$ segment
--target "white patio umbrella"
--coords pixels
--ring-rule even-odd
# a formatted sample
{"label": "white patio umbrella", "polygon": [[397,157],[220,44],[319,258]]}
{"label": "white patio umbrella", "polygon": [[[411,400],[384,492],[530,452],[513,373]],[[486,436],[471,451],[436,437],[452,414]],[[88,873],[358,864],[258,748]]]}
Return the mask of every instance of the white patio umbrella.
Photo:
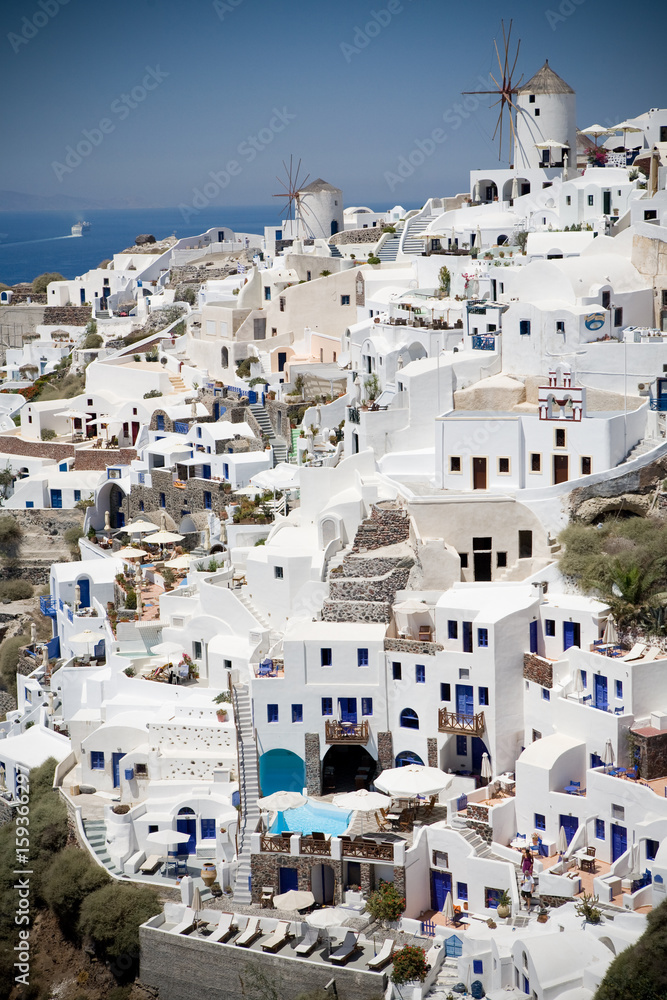
{"label": "white patio umbrella", "polygon": [[307,800],[305,796],[298,792],[292,791],[278,791],[268,796],[258,799],[258,807],[263,811],[275,811],[282,812],[299,807],[305,804]]}
{"label": "white patio umbrella", "polygon": [[76,644],[85,644],[88,648],[91,643],[95,643],[102,637],[101,633],[95,632],[89,629],[86,629],[69,637],[69,642]]}
{"label": "white patio umbrella", "polygon": [[481,767],[481,772],[480,770],[481,777],[487,780],[487,782],[490,781],[493,775],[492,767],[488,753],[484,752],[482,756]]}
{"label": "white patio umbrella", "polygon": [[629,133],[641,133],[643,130],[635,125],[631,122],[626,120],[613,127],[613,132],[621,131],[623,134],[623,143],[625,149],[626,147],[626,135]]}
{"label": "white patio umbrella", "polygon": [[559,855],[563,855],[567,849],[568,846],[566,834],[563,826],[560,826],[558,835],[557,840],[557,848]]}
{"label": "white patio umbrella", "polygon": [[168,567],[174,569],[189,569],[192,559],[191,555],[184,554],[171,559],[165,563],[165,568]]}
{"label": "white patio umbrella", "polygon": [[613,766],[615,758],[612,744],[610,739],[607,739],[605,746],[603,757],[603,762],[606,768]]}
{"label": "white patio umbrella", "polygon": [[154,532],[158,530],[157,525],[152,522],[145,520],[137,520],[124,527],[122,530],[129,534],[138,534]]}
{"label": "white patio umbrella", "polygon": [[116,556],[126,560],[138,559],[148,555],[148,551],[143,549],[130,546],[125,546],[115,553]]}
{"label": "white patio umbrella", "polygon": [[316,911],[307,916],[307,922],[314,926],[324,928],[342,925],[349,919],[350,913],[336,907],[327,907]]}
{"label": "white patio umbrella", "polygon": [[313,893],[309,891],[296,890],[292,889],[284,893],[273,897],[274,905],[278,908],[288,910],[300,910],[312,905],[315,901]]}
{"label": "white patio umbrella", "polygon": [[443,908],[443,915],[447,921],[452,921],[454,918],[454,909],[452,897],[451,892],[448,892],[445,901]]}
{"label": "white patio umbrella", "polygon": [[615,645],[618,641],[618,635],[613,616],[610,614],[606,620],[603,636],[603,643],[607,645]]}
{"label": "white patio umbrella", "polygon": [[69,408],[64,410],[55,412],[53,416],[60,416],[65,417],[72,421],[71,433],[74,434],[73,421],[78,418],[81,419],[83,418],[83,412],[79,411],[72,408]]}
{"label": "white patio umbrella", "polygon": [[149,843],[163,847],[168,850],[177,848],[181,845],[189,841],[190,837],[187,833],[176,830],[168,829],[156,831],[148,834],[145,839]]}
{"label": "white patio umbrella", "polygon": [[170,656],[173,654],[179,654],[183,652],[183,645],[179,643],[168,641],[164,641],[152,647],[149,655]]}
{"label": "white patio umbrella", "polygon": [[163,545],[177,542],[183,539],[185,535],[160,529],[151,534],[147,534],[144,539],[144,544],[156,544]]}
{"label": "white patio umbrella", "polygon": [[580,669],[576,669],[574,672],[573,685],[573,691],[578,694],[583,693],[584,687],[582,673]]}
{"label": "white patio umbrella", "polygon": [[448,786],[452,780],[452,776],[437,768],[414,764],[403,767],[384,770],[375,780],[376,787],[395,797],[411,797],[432,795],[438,793]]}
{"label": "white patio umbrella", "polygon": [[333,804],[343,809],[352,810],[356,810],[362,812],[372,812],[389,806],[391,802],[391,798],[389,796],[363,788],[352,792],[342,793],[333,797]]}
{"label": "white patio umbrella", "polygon": [[596,123],[589,127],[579,130],[580,134],[591,135],[593,136],[596,147],[598,138],[604,135],[611,135],[615,131],[612,129],[606,128]]}

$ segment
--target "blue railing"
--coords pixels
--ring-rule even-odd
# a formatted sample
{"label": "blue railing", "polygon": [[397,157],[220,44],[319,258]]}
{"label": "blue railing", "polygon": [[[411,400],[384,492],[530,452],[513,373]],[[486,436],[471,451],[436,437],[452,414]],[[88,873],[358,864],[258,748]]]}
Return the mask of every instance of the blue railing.
{"label": "blue railing", "polygon": [[173,429],[174,428],[174,433],[187,434],[189,430],[189,423],[182,421],[174,421]]}
{"label": "blue railing", "polygon": [[477,335],[472,337],[472,350],[495,350],[496,343],[496,339],[494,336],[486,335]]}
{"label": "blue railing", "polygon": [[429,919],[425,921],[421,921],[421,936],[426,937],[435,937],[435,923]]}
{"label": "blue railing", "polygon": [[40,610],[43,615],[55,618],[57,614],[57,607],[56,600],[51,596],[40,597]]}
{"label": "blue railing", "polygon": [[463,794],[457,798],[457,811],[461,812],[467,809],[468,802],[467,795]]}
{"label": "blue railing", "polygon": [[650,401],[650,409],[654,411],[667,412],[667,397],[651,398]]}

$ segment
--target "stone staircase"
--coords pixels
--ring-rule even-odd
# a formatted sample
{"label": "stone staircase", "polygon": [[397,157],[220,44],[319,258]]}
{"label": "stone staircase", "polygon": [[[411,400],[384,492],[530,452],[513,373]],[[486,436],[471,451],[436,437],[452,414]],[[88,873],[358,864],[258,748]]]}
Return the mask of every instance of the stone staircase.
{"label": "stone staircase", "polygon": [[103,820],[87,820],[83,819],[83,824],[85,835],[90,849],[100,863],[111,873],[120,877],[123,873],[116,866],[112,864],[106,845],[106,826]]}
{"label": "stone staircase", "polygon": [[629,462],[636,458],[643,456],[655,448],[661,442],[655,439],[646,438],[637,443],[626,456],[623,463]]}
{"label": "stone staircase", "polygon": [[424,253],[426,240],[419,238],[419,234],[423,233],[432,220],[431,215],[423,218],[416,218],[408,222],[403,232],[401,247],[401,251],[406,254],[417,255]]}
{"label": "stone staircase", "polygon": [[171,386],[172,391],[178,393],[187,392],[188,388],[183,380],[179,374],[178,376],[169,374],[169,379]]}
{"label": "stone staircase", "polygon": [[447,997],[452,995],[452,988],[461,981],[461,977],[458,971],[458,964],[455,958],[447,957],[443,963],[439,971],[436,979],[426,996],[435,1000],[446,1000]]}
{"label": "stone staircase", "polygon": [[[488,844],[477,834],[467,826],[464,827],[457,825],[461,822],[466,822],[459,819],[457,824],[457,816],[453,816],[451,824],[452,828],[456,829],[473,848],[477,856],[481,858],[507,863],[512,863],[494,853]],[[515,863],[515,868],[518,877],[520,873],[520,860]]]}
{"label": "stone staircase", "polygon": [[377,252],[377,255],[382,262],[390,262],[396,260],[399,248],[401,237],[401,233],[397,233],[390,236]]}
{"label": "stone staircase", "polygon": [[240,792],[241,816],[239,832],[237,866],[233,886],[234,903],[248,905],[251,901],[250,881],[251,873],[251,834],[255,829],[260,816],[257,802],[259,795],[259,780],[257,762],[257,750],[254,737],[249,689],[247,685],[235,685],[233,691],[238,744],[239,785]]}
{"label": "stone staircase", "polygon": [[250,409],[254,416],[261,430],[262,434],[268,438],[273,450],[275,464],[287,461],[288,449],[284,441],[276,435],[273,426],[264,406],[260,403],[250,404]]}
{"label": "stone staircase", "polygon": [[329,242],[329,246],[331,253],[331,258],[337,258],[342,259],[343,256],[340,251],[336,244]]}

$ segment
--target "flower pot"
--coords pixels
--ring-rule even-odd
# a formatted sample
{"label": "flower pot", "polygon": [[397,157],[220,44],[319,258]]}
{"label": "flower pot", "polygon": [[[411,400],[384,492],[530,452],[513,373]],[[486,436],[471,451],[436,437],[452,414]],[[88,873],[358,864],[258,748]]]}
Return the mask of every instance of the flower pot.
{"label": "flower pot", "polygon": [[511,909],[510,905],[506,905],[500,904],[497,908],[498,917],[503,919],[508,917],[511,913]]}
{"label": "flower pot", "polygon": [[208,888],[217,880],[217,870],[215,864],[206,861],[202,866],[201,871],[201,878],[207,888]]}
{"label": "flower pot", "polygon": [[227,721],[228,716],[227,715],[227,711],[221,709],[216,712],[217,717],[218,721],[222,723]]}

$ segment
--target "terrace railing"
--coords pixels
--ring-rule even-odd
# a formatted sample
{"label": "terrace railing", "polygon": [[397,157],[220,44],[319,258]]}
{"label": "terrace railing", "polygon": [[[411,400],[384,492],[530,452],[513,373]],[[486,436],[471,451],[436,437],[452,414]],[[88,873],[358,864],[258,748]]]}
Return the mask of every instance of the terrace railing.
{"label": "terrace railing", "polygon": [[369,739],[369,730],[368,721],[365,720],[360,723],[349,723],[332,720],[327,720],[325,723],[325,739],[327,744],[366,744]]}
{"label": "terrace railing", "polygon": [[290,840],[286,838],[266,836],[262,836],[261,841],[261,851],[269,853],[290,853]]}
{"label": "terrace railing", "polygon": [[362,840],[363,841],[343,841],[342,846],[342,856],[349,858],[362,858],[376,860],[393,861],[394,853],[394,849],[393,844],[376,843]]}
{"label": "terrace railing", "polygon": [[300,853],[304,855],[325,856],[331,856],[331,842],[327,840],[314,840],[309,837],[302,837],[300,841]]}
{"label": "terrace railing", "polygon": [[485,721],[483,712],[471,715],[455,713],[444,709],[439,709],[439,721],[438,728],[439,732],[451,734],[481,736],[485,729]]}

